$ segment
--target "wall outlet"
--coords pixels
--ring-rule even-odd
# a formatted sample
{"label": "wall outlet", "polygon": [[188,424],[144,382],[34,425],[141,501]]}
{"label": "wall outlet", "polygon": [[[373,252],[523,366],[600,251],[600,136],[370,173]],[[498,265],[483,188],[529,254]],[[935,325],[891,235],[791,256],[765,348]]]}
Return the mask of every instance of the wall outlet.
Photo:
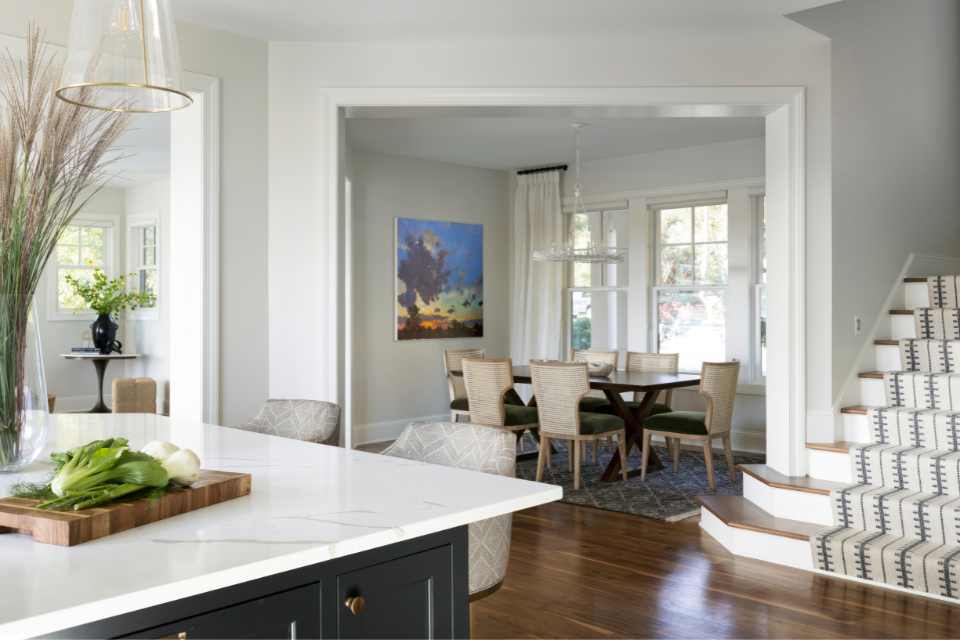
{"label": "wall outlet", "polygon": [[860,316],[854,316],[854,335],[859,337],[862,333],[862,320]]}

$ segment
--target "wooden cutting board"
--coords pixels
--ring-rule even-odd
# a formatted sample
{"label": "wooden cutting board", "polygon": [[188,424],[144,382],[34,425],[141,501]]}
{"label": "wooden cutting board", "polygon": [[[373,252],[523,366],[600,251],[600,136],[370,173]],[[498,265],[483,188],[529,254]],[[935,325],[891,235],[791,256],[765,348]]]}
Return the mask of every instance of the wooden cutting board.
{"label": "wooden cutting board", "polygon": [[37,500],[10,497],[0,499],[0,533],[22,533],[32,535],[37,542],[66,546],[72,546],[249,494],[251,490],[251,478],[250,474],[201,470],[199,480],[189,487],[169,491],[159,498],[145,498],[77,511],[53,511],[36,509]]}

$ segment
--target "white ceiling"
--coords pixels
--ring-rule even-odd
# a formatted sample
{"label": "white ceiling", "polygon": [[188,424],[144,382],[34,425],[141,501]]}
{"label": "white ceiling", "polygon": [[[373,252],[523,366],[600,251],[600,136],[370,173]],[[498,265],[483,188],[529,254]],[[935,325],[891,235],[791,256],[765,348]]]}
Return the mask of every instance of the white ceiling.
{"label": "white ceiling", "polygon": [[515,37],[581,35],[641,37],[657,32],[691,29],[743,29],[783,23],[785,14],[829,3],[834,0],[174,0],[177,19],[269,40],[372,41],[376,40],[449,39],[480,37]]}
{"label": "white ceiling", "polygon": [[113,176],[109,181],[109,187],[123,188],[157,181],[168,177],[170,168],[170,113],[157,113],[155,114],[136,114],[132,116],[129,128],[118,141],[116,148],[121,156],[119,160],[111,165],[108,170]]}
{"label": "white ceiling", "polygon": [[[353,149],[494,169],[505,170],[569,162],[573,160],[573,134],[570,118],[541,116],[537,117],[475,117],[351,118],[347,120],[348,139]],[[763,136],[763,118],[588,118],[579,120],[588,123],[582,134],[582,156],[584,161],[602,158],[617,157]]]}

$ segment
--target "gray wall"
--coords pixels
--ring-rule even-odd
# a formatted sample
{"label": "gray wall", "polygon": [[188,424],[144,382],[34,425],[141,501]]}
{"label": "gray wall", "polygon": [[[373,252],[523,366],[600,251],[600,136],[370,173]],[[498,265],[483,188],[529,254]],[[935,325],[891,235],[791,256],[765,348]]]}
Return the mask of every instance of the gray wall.
{"label": "gray wall", "polygon": [[848,0],[792,15],[793,19],[830,37],[832,52],[832,254],[833,392],[836,397],[864,341],[853,335],[853,317],[862,316],[865,328],[871,326],[909,254],[960,256],[960,209],[957,204],[957,187],[960,182],[960,120],[956,111],[960,98],[960,3],[955,0]]}
{"label": "gray wall", "polygon": [[[221,263],[220,284],[221,422],[230,426],[250,419],[267,394],[267,45],[262,41],[186,24],[178,24],[182,64],[186,70],[221,78],[221,120],[220,233]],[[35,20],[43,30],[48,41],[62,45],[66,42],[72,4],[71,0],[0,0],[0,31],[15,36],[25,36],[29,20]]]}
{"label": "gray wall", "polygon": [[[445,348],[482,347],[492,356],[509,356],[508,278],[510,209],[507,172],[353,151],[351,155],[353,186],[353,269],[354,357],[353,362],[354,444],[395,437],[410,418],[448,415],[448,393],[442,370],[442,353]],[[393,336],[395,309],[394,260],[394,220],[397,216],[484,224],[484,338],[395,342]]]}

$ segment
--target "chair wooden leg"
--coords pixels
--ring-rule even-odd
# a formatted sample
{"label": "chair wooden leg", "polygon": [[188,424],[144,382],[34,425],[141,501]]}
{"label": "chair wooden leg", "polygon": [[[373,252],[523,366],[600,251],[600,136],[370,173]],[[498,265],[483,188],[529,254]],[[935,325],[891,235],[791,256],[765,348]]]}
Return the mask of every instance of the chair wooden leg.
{"label": "chair wooden leg", "polygon": [[601,441],[602,440],[598,439],[593,441],[593,464],[596,465],[598,464],[599,456],[599,450]]}
{"label": "chair wooden leg", "polygon": [[711,444],[709,439],[705,440],[703,445],[705,464],[707,473],[708,485],[711,490],[715,490],[716,488]]}
{"label": "chair wooden leg", "polygon": [[574,490],[579,490],[581,482],[581,456],[583,452],[583,448],[580,441],[572,441],[573,447],[574,482]]}
{"label": "chair wooden leg", "polygon": [[549,439],[541,433],[540,438],[540,450],[544,451],[545,463],[548,468],[551,466],[552,458],[551,459],[552,450],[552,446]]}
{"label": "chair wooden leg", "polygon": [[621,474],[624,481],[628,481],[627,457],[626,436],[624,431],[617,438],[617,445],[618,447],[621,465]]}
{"label": "chair wooden leg", "polygon": [[736,472],[735,468],[731,442],[731,435],[728,431],[722,438],[724,448],[724,452],[730,480],[735,482],[736,476]]}
{"label": "chair wooden leg", "polygon": [[450,416],[450,421],[454,423],[458,423],[458,413],[451,411]]}
{"label": "chair wooden leg", "polygon": [[568,443],[568,471],[572,473],[574,466],[574,459],[576,451],[580,450],[579,442],[571,439]]}
{"label": "chair wooden leg", "polygon": [[673,447],[672,451],[673,457],[673,470],[675,473],[679,471],[679,463],[681,443],[682,442],[680,438],[672,438]]}
{"label": "chair wooden leg", "polygon": [[549,456],[549,439],[541,435],[540,446],[538,457],[536,476],[537,482],[542,481],[544,466]]}
{"label": "chair wooden leg", "polygon": [[645,480],[646,471],[649,458],[651,443],[651,433],[645,430],[643,434],[641,461],[641,480]]}

